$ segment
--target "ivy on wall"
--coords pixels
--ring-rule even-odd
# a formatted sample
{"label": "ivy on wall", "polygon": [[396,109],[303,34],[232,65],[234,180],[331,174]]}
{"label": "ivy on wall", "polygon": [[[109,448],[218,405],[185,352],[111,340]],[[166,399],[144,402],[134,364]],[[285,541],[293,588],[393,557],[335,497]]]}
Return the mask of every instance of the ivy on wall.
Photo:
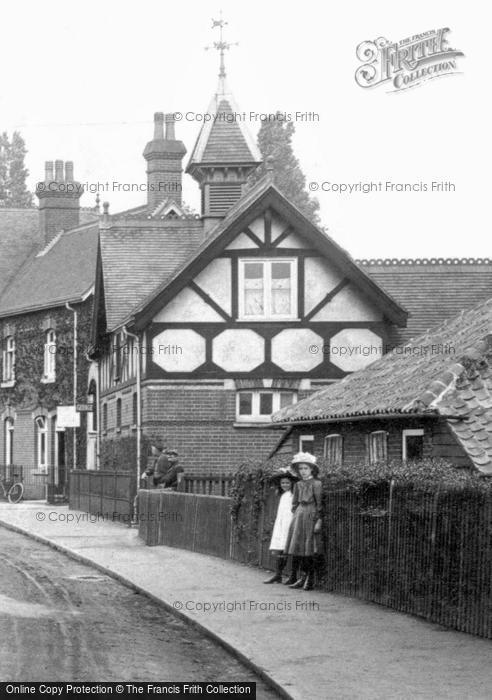
{"label": "ivy on wall", "polygon": [[[9,405],[12,410],[39,410],[48,413],[55,410],[58,405],[71,405],[73,401],[73,313],[64,307],[59,307],[8,318],[0,323],[0,338],[3,338],[3,330],[5,325],[13,326],[15,330],[15,386],[0,388],[0,412]],[[90,342],[92,307],[92,298],[85,302],[72,305],[78,312],[77,339],[77,401],[86,403],[88,384],[88,372],[90,363],[85,354]],[[44,371],[44,349],[47,326],[52,322],[56,331],[56,377],[54,382],[46,383],[42,382]],[[82,414],[81,425],[77,432],[77,466],[85,466],[86,440],[86,416]],[[66,452],[67,464],[72,465],[73,442],[71,429],[67,429]]]}

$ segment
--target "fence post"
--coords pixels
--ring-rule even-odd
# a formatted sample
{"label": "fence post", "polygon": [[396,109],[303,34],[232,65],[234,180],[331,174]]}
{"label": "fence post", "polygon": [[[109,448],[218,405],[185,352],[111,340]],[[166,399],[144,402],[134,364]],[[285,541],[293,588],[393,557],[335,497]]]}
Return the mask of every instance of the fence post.
{"label": "fence post", "polygon": [[394,486],[395,484],[394,479],[391,479],[389,489],[388,512],[387,546],[386,565],[386,599],[389,600],[390,580],[391,549],[392,539],[392,524],[393,498]]}

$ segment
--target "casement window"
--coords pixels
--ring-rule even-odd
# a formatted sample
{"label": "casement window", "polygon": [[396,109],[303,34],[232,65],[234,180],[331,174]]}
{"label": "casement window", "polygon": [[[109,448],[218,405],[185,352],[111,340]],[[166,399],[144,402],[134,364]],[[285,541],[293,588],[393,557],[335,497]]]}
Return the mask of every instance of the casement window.
{"label": "casement window", "polygon": [[407,429],[402,431],[402,460],[409,460],[420,459],[423,457],[424,437],[424,429]]}
{"label": "casement window", "polygon": [[35,420],[36,432],[36,447],[37,467],[39,472],[47,472],[48,468],[48,423],[46,417],[42,416],[38,416]]}
{"label": "casement window", "polygon": [[11,418],[7,418],[4,422],[4,433],[5,455],[5,465],[12,465],[14,462],[14,420]]}
{"label": "casement window", "polygon": [[116,427],[118,430],[121,429],[122,421],[122,401],[119,397],[116,401]]}
{"label": "casement window", "polygon": [[13,382],[15,379],[15,339],[13,336],[9,336],[4,340],[3,360],[2,382]]}
{"label": "casement window", "polygon": [[342,464],[343,460],[343,437],[339,434],[330,434],[325,437],[324,444],[324,456],[329,465],[337,466]]}
{"label": "casement window", "polygon": [[314,455],[314,435],[299,435],[299,443],[298,447],[300,452],[306,452]]}
{"label": "casement window", "polygon": [[239,260],[239,320],[291,320],[297,318],[297,268],[295,259],[276,258],[267,260],[245,259]]}
{"label": "casement window", "polygon": [[388,446],[387,448],[388,435],[387,431],[374,431],[369,434],[368,439],[368,455],[370,464],[387,461],[388,455]]}
{"label": "casement window", "polygon": [[138,397],[136,392],[134,392],[132,396],[132,425],[137,425],[138,417]]}
{"label": "casement window", "polygon": [[54,330],[50,329],[46,334],[44,348],[44,373],[43,377],[44,381],[49,382],[55,381],[56,361],[56,334]]}
{"label": "casement window", "polygon": [[102,428],[103,432],[107,432],[108,422],[108,407],[107,403],[104,403],[102,407]]}
{"label": "casement window", "polygon": [[254,421],[261,422],[269,422],[271,415],[277,411],[296,402],[297,397],[295,392],[291,391],[287,391],[252,390],[250,391],[240,391],[237,393],[236,414],[237,421],[250,422]]}

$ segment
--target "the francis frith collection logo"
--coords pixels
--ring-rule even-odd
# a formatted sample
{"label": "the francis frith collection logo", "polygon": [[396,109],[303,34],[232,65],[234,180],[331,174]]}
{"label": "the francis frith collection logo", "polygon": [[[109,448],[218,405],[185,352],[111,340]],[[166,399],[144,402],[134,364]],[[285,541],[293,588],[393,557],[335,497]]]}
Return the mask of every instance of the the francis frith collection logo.
{"label": "the francis frith collection logo", "polygon": [[391,87],[390,91],[397,91],[418,86],[429,80],[453,74],[458,73],[457,58],[465,56],[462,52],[452,48],[448,45],[447,36],[449,28],[435,29],[403,39],[396,43],[381,37],[373,41],[365,41],[358,45],[356,51],[357,59],[363,63],[356,71],[355,80],[359,86],[365,88],[374,87],[388,82]]}

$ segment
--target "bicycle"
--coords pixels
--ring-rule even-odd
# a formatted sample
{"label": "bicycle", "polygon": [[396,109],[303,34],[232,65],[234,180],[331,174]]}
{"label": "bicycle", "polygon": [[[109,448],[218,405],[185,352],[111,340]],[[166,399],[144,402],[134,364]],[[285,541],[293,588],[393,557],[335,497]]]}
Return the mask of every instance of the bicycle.
{"label": "bicycle", "polygon": [[[5,477],[1,475],[0,480],[0,485],[2,489],[4,498],[8,499],[11,504],[17,504],[22,498],[24,491],[24,486],[22,481],[7,482]],[[14,474],[14,478],[19,478],[17,474]]]}

